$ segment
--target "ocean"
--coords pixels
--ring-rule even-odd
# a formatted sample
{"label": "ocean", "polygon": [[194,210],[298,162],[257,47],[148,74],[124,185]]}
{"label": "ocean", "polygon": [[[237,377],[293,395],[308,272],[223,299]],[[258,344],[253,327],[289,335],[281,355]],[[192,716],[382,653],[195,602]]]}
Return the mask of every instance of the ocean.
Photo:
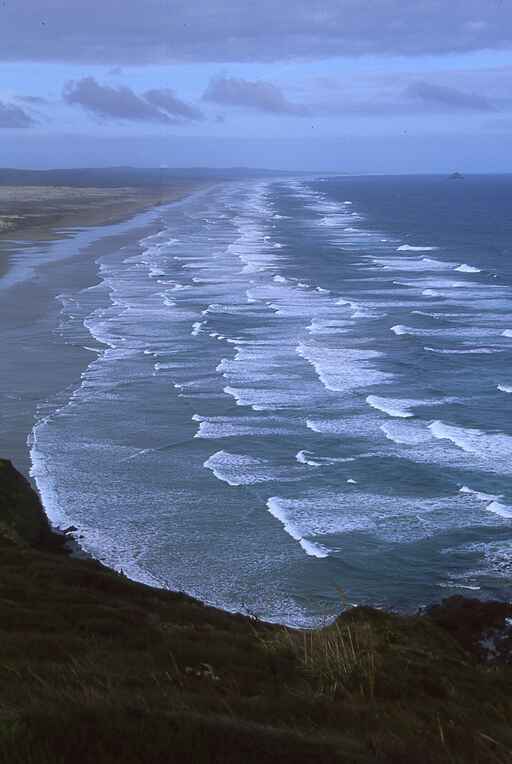
{"label": "ocean", "polygon": [[223,184],[159,211],[157,231],[96,259],[95,278],[75,286],[71,277],[57,297],[52,341],[62,357],[76,347],[89,356],[77,381],[38,403],[35,424],[29,436],[31,471],[51,519],[62,525],[75,525],[85,550],[137,580],[186,592],[214,605],[293,625],[310,626],[332,618],[346,603],[412,610],[455,593],[498,598],[511,596],[512,562],[512,176],[475,176],[456,181],[441,177],[346,176],[317,178],[272,178]]}

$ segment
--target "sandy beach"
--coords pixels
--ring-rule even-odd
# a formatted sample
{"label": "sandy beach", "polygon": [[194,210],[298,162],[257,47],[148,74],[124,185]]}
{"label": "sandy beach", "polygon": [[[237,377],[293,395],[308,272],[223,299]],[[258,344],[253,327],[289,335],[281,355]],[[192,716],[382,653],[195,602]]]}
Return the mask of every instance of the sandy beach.
{"label": "sandy beach", "polygon": [[[63,230],[93,226],[107,225],[125,220],[138,213],[159,205],[179,200],[202,184],[191,182],[177,182],[172,186],[124,187],[111,188],[62,186],[26,186],[8,185],[0,186],[0,242],[18,239],[37,241],[46,241],[59,238]],[[2,244],[0,248],[0,276],[8,266],[9,247]]]}
{"label": "sandy beach", "polygon": [[27,233],[44,235],[45,229],[52,227],[75,227],[106,224],[118,221],[150,207],[180,199],[199,185],[195,183],[177,183],[173,186],[101,188],[93,187],[53,186],[18,186],[12,185],[0,186],[0,234],[4,236],[20,229]]}
{"label": "sandy beach", "polygon": [[0,385],[0,453],[9,454],[22,472],[27,476],[30,468],[27,441],[37,411],[60,392],[77,383],[83,370],[91,360],[91,351],[56,336],[62,304],[58,298],[69,291],[88,287],[97,283],[97,258],[122,249],[135,250],[139,240],[160,230],[158,207],[181,199],[205,185],[197,181],[162,187],[84,188],[51,186],[0,186],[0,261],[1,319],[0,338],[4,349]]}

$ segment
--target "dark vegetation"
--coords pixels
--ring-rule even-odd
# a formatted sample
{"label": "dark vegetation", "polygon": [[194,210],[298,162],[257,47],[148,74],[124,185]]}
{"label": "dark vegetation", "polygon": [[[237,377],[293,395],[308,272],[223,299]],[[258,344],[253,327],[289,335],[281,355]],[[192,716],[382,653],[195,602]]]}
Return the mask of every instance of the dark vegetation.
{"label": "dark vegetation", "polygon": [[210,608],[183,594],[152,589],[132,582],[91,560],[73,558],[64,551],[62,539],[50,531],[38,499],[26,481],[5,461],[0,461],[0,761],[12,764],[215,762],[396,762],[407,764],[474,762],[509,763],[512,759],[511,651],[506,618],[512,617],[512,606],[454,598],[422,615],[405,617],[365,608],[353,608],[324,630],[299,632]]}

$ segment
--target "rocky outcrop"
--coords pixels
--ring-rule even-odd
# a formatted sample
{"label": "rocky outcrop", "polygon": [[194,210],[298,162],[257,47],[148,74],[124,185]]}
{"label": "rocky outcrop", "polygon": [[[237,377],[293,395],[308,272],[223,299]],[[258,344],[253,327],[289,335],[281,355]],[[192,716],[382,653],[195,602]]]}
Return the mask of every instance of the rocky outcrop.
{"label": "rocky outcrop", "polygon": [[18,543],[42,546],[58,546],[58,536],[51,531],[49,523],[39,498],[27,479],[20,474],[9,460],[0,459],[0,534]]}

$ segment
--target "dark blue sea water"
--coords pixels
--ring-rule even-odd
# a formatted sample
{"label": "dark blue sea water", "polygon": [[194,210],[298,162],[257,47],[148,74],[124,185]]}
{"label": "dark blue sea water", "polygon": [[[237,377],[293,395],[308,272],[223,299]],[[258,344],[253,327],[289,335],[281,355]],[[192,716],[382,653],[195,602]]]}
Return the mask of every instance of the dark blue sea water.
{"label": "dark blue sea water", "polygon": [[32,471],[52,518],[79,526],[86,549],[138,579],[189,592],[211,603],[294,624],[313,624],[338,612],[341,588],[348,601],[412,609],[452,593],[472,592],[481,597],[510,596],[512,566],[512,177],[449,179],[438,177],[344,177],[317,179],[275,179],[227,184],[163,212],[161,232],[98,261],[98,285],[62,294],[61,337],[68,343],[91,347],[93,359],[76,389],[42,406],[32,437]]}

